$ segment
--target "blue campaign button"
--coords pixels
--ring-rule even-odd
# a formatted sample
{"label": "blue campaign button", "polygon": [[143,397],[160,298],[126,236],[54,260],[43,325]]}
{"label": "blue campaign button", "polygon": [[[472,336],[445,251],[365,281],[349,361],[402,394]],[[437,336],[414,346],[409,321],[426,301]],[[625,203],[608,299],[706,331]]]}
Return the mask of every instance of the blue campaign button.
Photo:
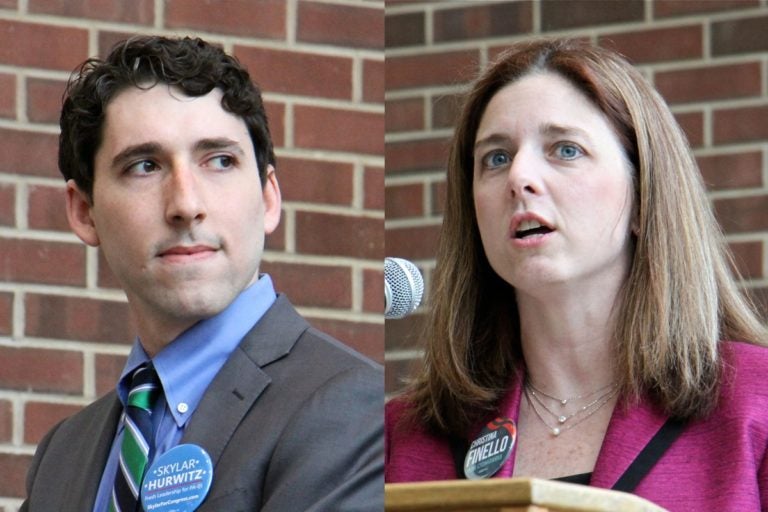
{"label": "blue campaign button", "polygon": [[163,454],[154,461],[145,475],[141,491],[141,501],[145,512],[192,512],[203,502],[210,488],[213,475],[212,462],[207,452],[199,446],[191,444],[183,444],[175,447]]}

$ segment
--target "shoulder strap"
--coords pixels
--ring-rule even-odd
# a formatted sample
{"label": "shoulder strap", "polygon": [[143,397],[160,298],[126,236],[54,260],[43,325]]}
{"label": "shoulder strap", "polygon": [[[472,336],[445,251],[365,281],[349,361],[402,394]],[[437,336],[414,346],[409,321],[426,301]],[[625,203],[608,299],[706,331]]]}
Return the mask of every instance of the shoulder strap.
{"label": "shoulder strap", "polygon": [[632,492],[682,432],[686,424],[683,421],[670,418],[665,423],[630,465],[611,489],[626,492]]}

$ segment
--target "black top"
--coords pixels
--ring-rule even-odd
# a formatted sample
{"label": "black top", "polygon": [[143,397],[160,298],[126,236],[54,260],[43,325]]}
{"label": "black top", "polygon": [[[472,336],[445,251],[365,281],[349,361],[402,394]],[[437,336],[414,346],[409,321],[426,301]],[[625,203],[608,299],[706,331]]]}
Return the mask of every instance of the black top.
{"label": "black top", "polygon": [[584,473],[566,476],[553,479],[554,481],[558,481],[578,484],[583,485],[589,485],[592,475],[591,471],[590,473]]}

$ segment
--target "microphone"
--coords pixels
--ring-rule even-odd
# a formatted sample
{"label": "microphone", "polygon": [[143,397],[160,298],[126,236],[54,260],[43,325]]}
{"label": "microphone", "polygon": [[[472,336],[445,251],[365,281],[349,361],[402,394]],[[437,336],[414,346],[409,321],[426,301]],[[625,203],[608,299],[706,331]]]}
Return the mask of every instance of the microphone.
{"label": "microphone", "polygon": [[423,278],[417,267],[410,261],[400,258],[386,257],[384,267],[385,319],[397,319],[405,317],[415,311],[421,301],[424,288]]}

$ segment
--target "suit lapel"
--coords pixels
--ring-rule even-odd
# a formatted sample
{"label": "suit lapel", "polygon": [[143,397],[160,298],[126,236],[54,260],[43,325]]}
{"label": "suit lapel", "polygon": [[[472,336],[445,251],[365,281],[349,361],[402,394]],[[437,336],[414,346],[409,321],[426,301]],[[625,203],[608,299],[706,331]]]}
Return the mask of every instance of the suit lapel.
{"label": "suit lapel", "polygon": [[617,404],[607,430],[593,473],[590,485],[605,488],[612,488],[630,465],[664,424],[668,417],[659,412],[649,405],[649,401],[644,400],[637,404],[629,405],[623,402]]}
{"label": "suit lapel", "polygon": [[115,434],[123,407],[113,392],[94,404],[101,411],[90,416],[94,418],[101,418],[101,420],[87,423],[78,438],[84,440],[81,445],[73,448],[77,453],[77,462],[72,464],[77,470],[68,472],[70,477],[64,491],[64,497],[62,504],[63,509],[82,510],[92,510],[95,502],[98,489]]}
{"label": "suit lapel", "polygon": [[275,302],[234,351],[206,391],[180,442],[196,444],[205,448],[210,456],[215,467],[232,435],[254,403],[272,381],[263,368],[288,354],[300,336],[309,326],[298,314],[283,295],[279,295]]}

